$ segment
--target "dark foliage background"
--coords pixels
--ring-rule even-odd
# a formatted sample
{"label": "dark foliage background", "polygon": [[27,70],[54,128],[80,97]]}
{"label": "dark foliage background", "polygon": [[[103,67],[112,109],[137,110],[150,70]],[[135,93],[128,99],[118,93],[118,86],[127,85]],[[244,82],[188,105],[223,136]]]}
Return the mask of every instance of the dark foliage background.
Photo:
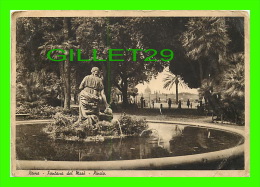
{"label": "dark foliage background", "polygon": [[[85,75],[89,74],[92,66],[98,66],[102,70],[106,94],[109,102],[113,94],[120,93],[123,97],[123,106],[128,106],[128,96],[138,94],[138,90],[133,87],[158,75],[165,67],[169,67],[170,72],[182,80],[191,88],[199,88],[201,98],[205,99],[206,107],[228,120],[242,124],[244,123],[244,87],[245,83],[244,72],[244,19],[239,17],[187,17],[183,18],[177,17],[109,17],[104,18],[62,17],[48,17],[44,18],[38,17],[26,17],[17,19],[17,94],[18,113],[32,112],[31,109],[43,106],[61,106],[66,109],[70,109],[71,97],[77,97],[79,84]],[[66,50],[73,49],[82,49],[83,58],[91,57],[91,49],[98,49],[98,58],[106,59],[108,48],[123,49],[155,49],[159,51],[163,49],[171,49],[174,53],[174,59],[169,62],[161,61],[157,55],[158,62],[143,62],[144,55],[138,55],[137,62],[133,62],[131,56],[126,55],[124,62],[110,62],[106,61],[96,62],[92,61],[88,62],[71,62],[67,59],[62,62],[52,62],[45,57],[48,50],[57,48]]]}

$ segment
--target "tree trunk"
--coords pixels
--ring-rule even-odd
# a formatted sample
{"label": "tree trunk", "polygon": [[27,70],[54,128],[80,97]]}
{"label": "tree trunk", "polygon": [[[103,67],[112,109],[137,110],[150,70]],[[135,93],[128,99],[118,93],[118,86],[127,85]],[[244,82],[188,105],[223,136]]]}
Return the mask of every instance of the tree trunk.
{"label": "tree trunk", "polygon": [[123,81],[122,91],[123,101],[123,107],[129,106],[128,105],[127,91],[128,85],[127,78],[125,78],[121,81]]}
{"label": "tree trunk", "polygon": [[[64,89],[64,109],[70,109],[71,91],[71,77],[70,79],[71,73],[71,68],[70,63],[68,59],[66,59],[63,63],[63,69],[62,74]],[[68,41],[69,40],[70,28],[69,23],[71,18],[65,17],[63,21],[64,31],[64,41]]]}
{"label": "tree trunk", "polygon": [[111,101],[111,81],[110,68],[110,64],[107,64],[106,62],[102,64],[103,78],[104,87],[104,91],[106,96],[107,102],[110,103]]}
{"label": "tree trunk", "polygon": [[178,104],[178,82],[176,85],[176,104]]}
{"label": "tree trunk", "polygon": [[107,89],[106,94],[107,102],[110,103],[111,103],[111,63],[109,62],[107,62]]}
{"label": "tree trunk", "polygon": [[64,72],[63,74],[64,70],[64,62],[59,62],[59,66],[60,76],[59,74],[62,83],[60,93],[61,107],[64,107],[64,97],[65,99],[64,93],[65,95],[64,90]]}
{"label": "tree trunk", "polygon": [[199,68],[200,82],[200,87],[202,85],[203,75],[203,70],[202,63],[203,62],[199,61]]}
{"label": "tree trunk", "polygon": [[70,70],[71,70],[70,65],[70,63],[67,59],[64,63],[64,75],[63,73],[64,80],[63,78],[64,86],[64,97],[65,95],[64,102],[64,109],[70,109],[71,93],[71,87]]}

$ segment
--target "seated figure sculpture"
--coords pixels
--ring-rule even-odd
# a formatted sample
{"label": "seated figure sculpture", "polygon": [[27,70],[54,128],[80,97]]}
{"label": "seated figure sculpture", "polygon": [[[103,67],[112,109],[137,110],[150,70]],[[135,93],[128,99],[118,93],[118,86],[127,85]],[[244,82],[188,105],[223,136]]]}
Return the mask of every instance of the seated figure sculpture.
{"label": "seated figure sculpture", "polygon": [[[83,127],[81,126],[95,127],[95,125],[100,119],[99,120],[100,112],[100,105],[103,101],[104,106],[105,104],[106,110],[104,111],[110,111],[109,106],[107,102],[106,97],[104,93],[104,88],[102,80],[99,76],[100,72],[98,67],[93,67],[91,71],[91,75],[86,76],[81,83],[79,88],[81,91],[79,95],[79,118],[75,125],[79,126]],[[112,111],[111,114],[112,116]]]}

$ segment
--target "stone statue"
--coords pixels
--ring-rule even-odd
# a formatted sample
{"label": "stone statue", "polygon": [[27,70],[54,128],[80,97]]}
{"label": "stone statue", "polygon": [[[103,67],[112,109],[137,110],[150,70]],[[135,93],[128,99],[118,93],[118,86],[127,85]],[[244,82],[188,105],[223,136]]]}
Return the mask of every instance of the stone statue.
{"label": "stone statue", "polygon": [[99,76],[100,75],[99,68],[97,67],[93,67],[91,71],[91,75],[86,76],[81,83],[79,89],[81,90],[79,96],[79,118],[77,122],[77,126],[82,126],[82,124],[85,126],[95,126],[95,124],[99,121],[102,114],[99,107],[102,102],[104,104],[106,108],[105,113],[105,117],[106,115],[112,116],[112,111],[109,107],[109,105],[107,102],[106,97],[104,93],[104,88],[102,80]]}

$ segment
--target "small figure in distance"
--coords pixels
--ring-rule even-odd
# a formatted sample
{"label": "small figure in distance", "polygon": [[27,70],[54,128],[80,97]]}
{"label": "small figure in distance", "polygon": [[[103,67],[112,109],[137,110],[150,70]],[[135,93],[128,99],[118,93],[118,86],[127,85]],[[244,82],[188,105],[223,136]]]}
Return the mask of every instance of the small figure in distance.
{"label": "small figure in distance", "polygon": [[141,97],[140,100],[141,104],[141,108],[143,108],[144,104],[144,97]]}
{"label": "small figure in distance", "polygon": [[152,102],[152,106],[154,109],[154,100],[150,101]]}
{"label": "small figure in distance", "polygon": [[172,100],[169,98],[168,101],[168,108],[171,109]]}
{"label": "small figure in distance", "polygon": [[162,112],[163,104],[160,104],[160,113],[162,116]]}
{"label": "small figure in distance", "polygon": [[181,104],[182,104],[180,99],[178,102],[178,109],[181,109]]}
{"label": "small figure in distance", "polygon": [[188,98],[187,103],[188,109],[190,106],[190,102]]}

